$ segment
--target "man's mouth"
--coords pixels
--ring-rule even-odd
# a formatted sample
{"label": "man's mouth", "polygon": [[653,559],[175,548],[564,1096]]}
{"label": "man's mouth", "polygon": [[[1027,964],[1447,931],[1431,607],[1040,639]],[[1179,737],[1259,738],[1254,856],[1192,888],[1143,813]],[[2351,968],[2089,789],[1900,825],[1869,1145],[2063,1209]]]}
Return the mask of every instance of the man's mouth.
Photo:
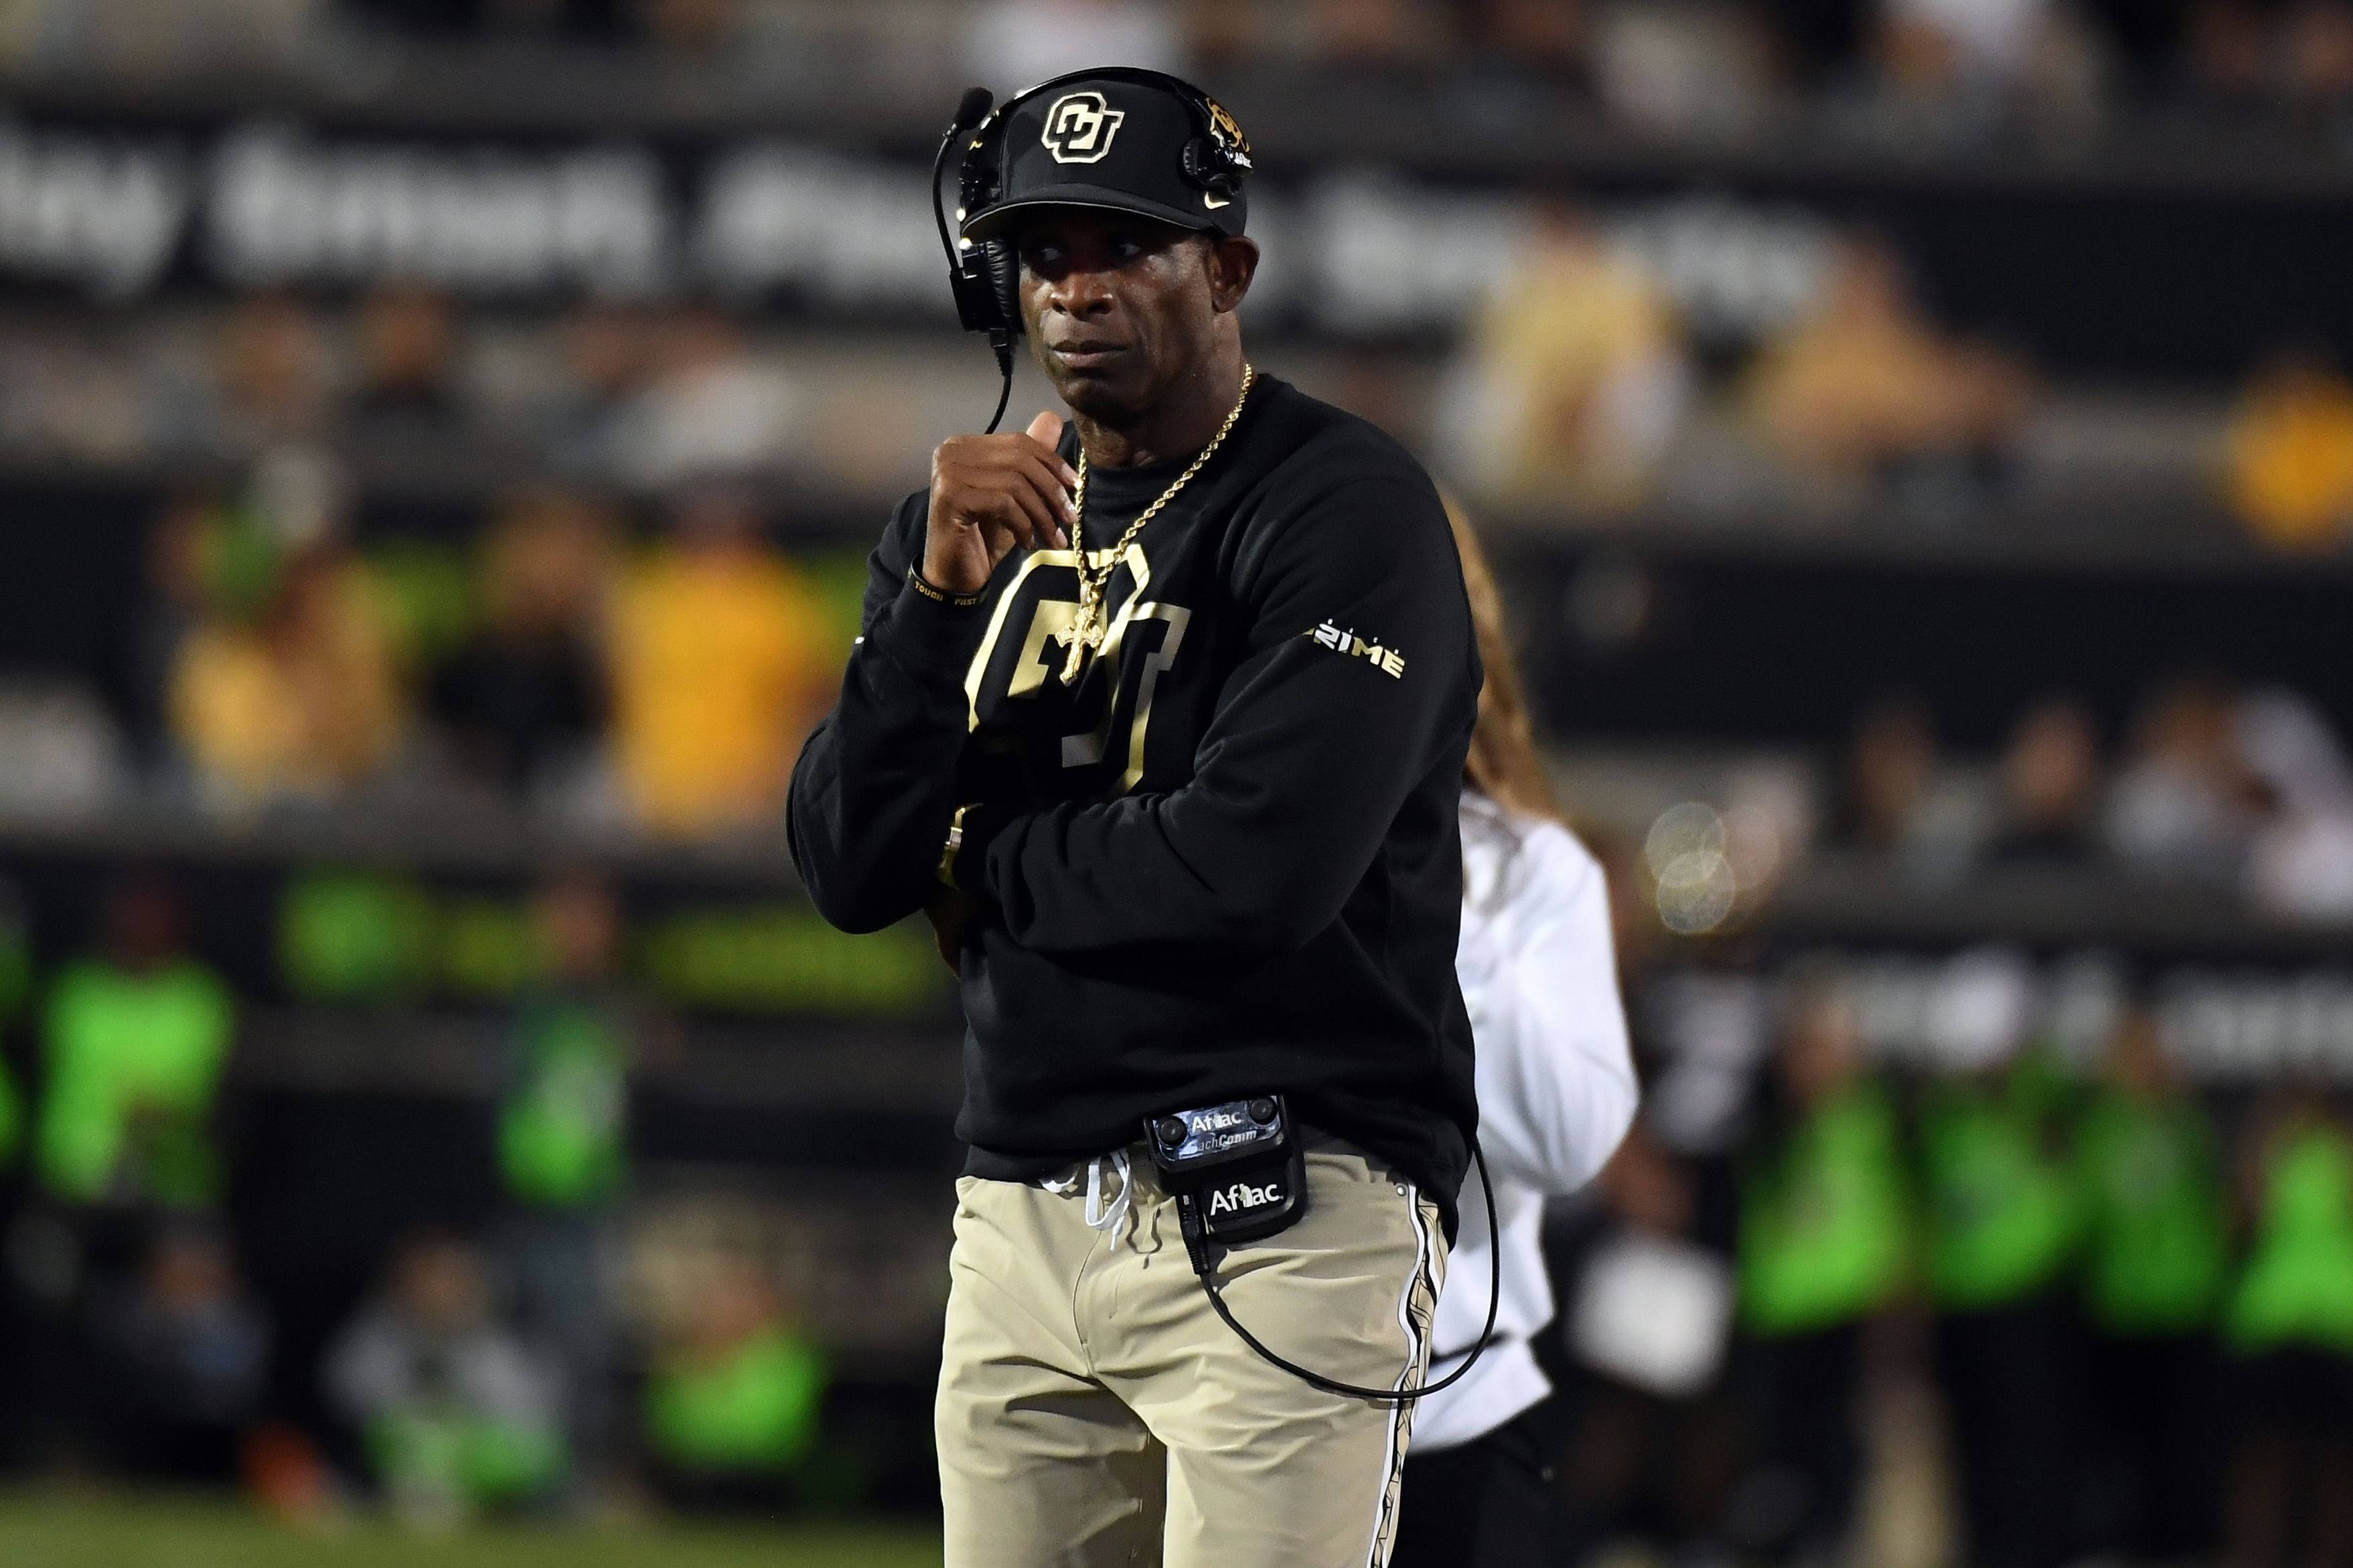
{"label": "man's mouth", "polygon": [[1065,344],[1052,345],[1050,351],[1058,361],[1071,370],[1088,370],[1101,367],[1118,355],[1125,352],[1125,345],[1103,342],[1083,340]]}

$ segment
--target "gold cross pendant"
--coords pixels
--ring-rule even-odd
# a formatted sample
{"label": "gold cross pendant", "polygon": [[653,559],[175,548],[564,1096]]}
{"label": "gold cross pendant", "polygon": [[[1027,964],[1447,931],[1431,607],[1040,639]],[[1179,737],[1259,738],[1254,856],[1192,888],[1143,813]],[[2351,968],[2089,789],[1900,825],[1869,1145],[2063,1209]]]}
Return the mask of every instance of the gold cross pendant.
{"label": "gold cross pendant", "polygon": [[1082,607],[1079,617],[1071,629],[1068,649],[1060,673],[1060,679],[1065,686],[1073,685],[1079,678],[1086,659],[1095,652],[1103,639],[1103,629],[1092,611],[1093,605]]}

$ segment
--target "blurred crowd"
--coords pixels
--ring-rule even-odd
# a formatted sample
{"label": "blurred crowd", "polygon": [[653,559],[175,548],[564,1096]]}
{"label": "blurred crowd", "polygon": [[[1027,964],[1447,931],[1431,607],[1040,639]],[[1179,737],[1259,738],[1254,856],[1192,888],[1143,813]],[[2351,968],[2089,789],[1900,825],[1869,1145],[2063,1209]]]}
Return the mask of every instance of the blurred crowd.
{"label": "blurred crowd", "polygon": [[1498,284],[1461,344],[1440,411],[1437,447],[1449,469],[1480,495],[1525,507],[1549,502],[1607,510],[1654,500],[1716,508],[1762,503],[1835,509],[1890,500],[1948,514],[2000,492],[2039,389],[2034,374],[2016,355],[1940,328],[1917,299],[1900,258],[1885,244],[1858,237],[1837,245],[1799,307],[1778,321],[1694,324],[1680,310],[1661,276],[1577,210],[1558,205],[1546,211],[1514,272]]}
{"label": "blurred crowd", "polygon": [[2324,716],[2306,700],[2279,689],[2242,689],[2194,676],[2154,687],[2113,750],[2088,709],[2063,696],[2038,702],[2017,719],[1989,775],[1966,776],[1941,763],[1932,719],[1916,704],[1893,700],[1866,713],[1852,742],[1833,843],[1894,862],[1921,880],[1950,879],[1972,866],[2104,868],[2138,883],[2242,892],[2254,907],[2276,917],[2339,921],[2353,915],[2353,761]]}
{"label": "blurred crowd", "polygon": [[274,291],[247,296],[216,311],[113,313],[91,322],[41,310],[18,313],[0,328],[0,362],[8,372],[0,402],[0,445],[32,457],[163,466],[233,463],[288,445],[332,445],[354,468],[412,476],[518,471],[643,489],[712,474],[767,476],[794,458],[804,395],[772,356],[756,353],[738,321],[716,308],[587,302],[553,321],[469,318],[442,292],[391,284],[341,310]]}
{"label": "blurred crowd", "polygon": [[[173,69],[155,33],[188,35],[185,71],[221,60],[283,64],[317,37],[352,30],[635,46],[787,68],[795,55],[851,41],[870,59],[888,50],[918,72],[961,66],[1003,89],[1103,60],[1208,70],[1249,60],[1411,77],[1450,72],[1485,86],[1567,88],[1633,127],[1707,132],[1750,128],[1794,100],[1812,99],[1841,118],[1916,136],[1978,132],[2024,116],[2071,123],[2134,99],[2193,103],[2227,114],[2256,105],[2305,112],[2335,109],[2353,87],[2353,19],[2339,0],[1325,0],[1298,6],[1258,0],[899,0],[892,4],[832,8],[817,0],[214,0],[172,6],[143,0],[37,0],[4,37],[20,69]],[[241,38],[210,37],[176,12],[237,24]]]}
{"label": "blurred crowd", "polygon": [[[316,1305],[318,1261],[306,1254],[271,1275],[254,1260],[306,1249],[301,1238],[255,1233],[254,1173],[234,1168],[239,1106],[227,1069],[241,1037],[240,1005],[223,978],[187,948],[185,909],[172,883],[152,875],[127,877],[108,898],[97,942],[0,1006],[0,1463],[13,1469],[94,1468],[146,1480],[240,1482],[275,1510],[315,1521],[367,1496],[428,1527],[508,1506],[595,1513],[661,1500],[778,1507],[805,1496],[829,1372],[766,1260],[735,1244],[638,1249],[638,1310],[625,1315],[619,1208],[630,1191],[628,1078],[662,1029],[621,976],[614,897],[592,877],[554,877],[533,900],[537,976],[506,1016],[487,1161],[499,1172],[499,1201],[466,1229],[420,1228],[396,1238],[377,1261],[376,1280],[326,1324],[281,1324],[273,1304]],[[29,982],[22,921],[13,911],[0,942]]]}
{"label": "blurred crowd", "polygon": [[1758,758],[1732,764],[1704,795],[1659,809],[1645,827],[1621,816],[1597,828],[1597,841],[1612,846],[1617,877],[1649,906],[1649,934],[1719,935],[1747,930],[1794,874],[1878,891],[1900,909],[1970,885],[2022,889],[2038,898],[2090,890],[2122,906],[2157,898],[2182,910],[2250,910],[2270,922],[2336,925],[2353,919],[2353,758],[2317,706],[2283,687],[2239,687],[2211,676],[2189,675],[2153,684],[2114,733],[2087,704],[2070,695],[2052,694],[2018,714],[1993,756],[1958,752],[1940,741],[1935,716],[1916,699],[1892,695],[1866,706],[1836,764],[1825,771]]}
{"label": "blurred crowd", "polygon": [[[778,549],[759,488],[718,477],[679,484],[649,508],[587,486],[543,485],[507,494],[486,524],[440,533],[354,530],[344,472],[321,448],[271,447],[238,489],[185,492],[153,523],[123,711],[0,688],[0,732],[15,760],[0,800],[36,816],[144,797],[239,820],[337,806],[524,813],[578,830],[690,840],[773,830],[799,742],[828,704],[855,628],[866,571],[856,548],[796,554]],[[1870,705],[1828,776],[1773,784],[1654,828],[1646,865],[1670,930],[1700,931],[1752,910],[1817,847],[1852,852],[1914,886],[1950,885],[1985,868],[2039,867],[2236,900],[2284,920],[2353,919],[2353,758],[2320,708],[2296,692],[2193,674],[2154,683],[2119,723],[2061,692],[2020,712],[1992,758],[1953,752],[1923,704],[1894,695]],[[1668,906],[1686,892],[1714,910],[1694,921]]]}
{"label": "blurred crowd", "polygon": [[[1864,1029],[1852,971],[1801,962],[1764,985],[1757,1051],[1725,1050],[1706,972],[1668,967],[1638,878],[1618,875],[1619,945],[1649,1089],[1646,1117],[1594,1188],[1552,1215],[1549,1247],[1565,1308],[1546,1352],[1562,1385],[1559,1483],[1576,1563],[1970,1563],[1981,1568],[2055,1568],[2097,1552],[2128,1563],[2352,1562],[2353,1108],[2316,1076],[2221,1087],[2184,1077],[2179,1046],[2128,996],[2082,1042],[2030,1009],[1974,1016],[1934,1060],[1893,1052]],[[726,1237],[619,1257],[634,1193],[631,1078],[664,1052],[667,1024],[628,978],[613,892],[586,874],[552,876],[531,897],[534,977],[501,1009],[486,1150],[498,1194],[469,1225],[398,1232],[320,1331],[297,1332],[284,1302],[317,1297],[317,1257],[261,1221],[247,1156],[235,1057],[248,1046],[247,1001],[191,948],[180,890],[153,873],[119,879],[87,946],[37,966],[20,902],[0,900],[0,1466],[241,1484],[292,1517],[380,1505],[427,1528],[496,1510],[825,1507],[859,1498],[828,1399],[828,1355],[793,1305],[807,1285]],[[1670,1080],[1705,1058],[1745,1076],[1702,1117]],[[2051,846],[2048,822],[1997,839],[2030,859]],[[1967,1545],[1957,1560],[1919,1545],[1949,1531]]]}
{"label": "blurred crowd", "polygon": [[[2162,497],[2176,510],[2229,511],[2256,541],[2284,550],[2339,551],[2353,527],[2353,384],[2324,351],[2290,348],[2254,364],[2237,393],[2212,392],[2189,440],[2109,473],[2040,454],[2037,424],[2069,412],[2071,396],[2011,348],[1943,325],[1893,245],[1858,230],[1788,258],[1794,280],[1769,307],[1713,312],[1669,275],[1672,264],[1595,213],[1541,201],[1442,357],[1363,352],[1306,365],[1423,448],[1465,492],[1500,509],[1873,517],[1945,524],[1989,503],[2040,495],[2097,508],[2128,493]],[[847,506],[874,506],[902,478],[893,458],[921,434],[842,399],[839,367],[806,340],[754,338],[739,316],[712,306],[585,302],[552,315],[462,309],[445,293],[396,283],[340,307],[279,291],[247,296],[214,310],[157,306],[91,319],[23,311],[0,315],[0,461],[37,474],[59,464],[155,476],[222,475],[290,447],[330,452],[351,485],[467,504],[498,488],[536,482],[652,497],[718,478],[807,500],[837,529]],[[1398,379],[1433,389],[1428,397],[1397,395]]]}
{"label": "blurred crowd", "polygon": [[[1313,330],[1447,326],[1444,347],[1342,343],[1324,393],[1367,406],[1475,499],[1518,508],[1951,520],[1983,503],[2028,496],[2122,512],[2154,495],[2179,510],[2229,510],[2260,541],[2286,549],[2337,550],[2353,527],[2353,381],[2315,343],[2251,342],[2238,386],[2185,393],[2200,427],[2168,444],[2126,430],[2168,395],[2109,412],[2108,458],[2148,471],[2082,473],[2082,447],[2043,437],[2101,417],[2100,389],[2059,384],[2016,346],[1957,326],[1889,237],[1814,216],[1737,264],[1745,304],[1727,311],[1629,220],[1555,195],[1517,202],[1504,231],[1466,240],[1456,269],[1488,280],[1482,303],[1405,321],[1326,321],[1295,299]],[[2001,125],[2027,110],[2082,118],[2126,100],[2197,105],[2219,116],[2271,102],[2327,126],[2353,90],[2353,0],[1360,0],[1287,6],[1251,0],[907,0],[855,7],[779,0],[208,0],[237,26],[451,38],[557,37],[700,48],[741,64],[767,38],[809,83],[841,82],[879,58],[1010,86],[1107,58],[1210,73],[1259,61],[1392,76],[1452,72],[1499,118],[1533,92],[1580,93],[1628,124],[1705,129],[1769,146],[1792,94],[1861,126],[1892,115],[1883,142]],[[750,315],[698,300],[493,309],[395,281],[348,302],[281,291],[66,312],[37,304],[0,314],[0,466],[97,465],[164,475],[237,467],[286,443],[327,447],[362,483],[472,493],[542,479],[650,493],[716,474],[865,501],[918,431],[883,426],[870,390],[847,413],[839,350],[814,331],[749,331]],[[84,38],[145,36],[157,15],[205,8],[145,0],[15,6],[0,39],[30,75]],[[902,300],[901,285],[794,278],[821,308]],[[818,189],[792,174],[765,199],[764,224]],[[1270,196],[1297,267],[1305,223]],[[1440,387],[1431,400],[1367,390],[1400,380]],[[789,248],[764,229],[753,249]]]}
{"label": "blurred crowd", "polygon": [[1581,1562],[1969,1563],[1983,1568],[2051,1568],[2079,1561],[2244,1565],[2353,1562],[2353,1457],[2344,1415],[2353,1340],[2353,1131],[2340,1096],[2316,1082],[2284,1084],[2252,1097],[2203,1095],[2179,1082],[2148,1016],[2126,1010],[2094,1059],[2080,1067],[2040,1039],[1989,1038],[1978,1059],[1923,1077],[1867,1059],[1852,1003],[1832,979],[1799,973],[1782,987],[1771,1049],[1723,1142],[1677,1141],[1655,1114],[1640,1126],[1585,1204],[1554,1226],[1556,1266],[1566,1281],[1562,1489]]}
{"label": "blurred crowd", "polygon": [[[21,805],[74,811],[140,790],[234,817],[354,801],[528,808],[575,825],[694,838],[773,826],[799,740],[828,705],[854,628],[863,569],[856,555],[797,562],[774,546],[761,494],[744,483],[713,479],[681,487],[643,518],[592,491],[549,485],[500,500],[488,525],[444,536],[399,532],[365,545],[353,532],[349,486],[333,459],[317,447],[273,447],[237,490],[190,492],[168,504],[153,528],[131,681],[128,747],[85,732],[112,730],[114,715],[0,700],[0,718],[26,762],[8,791]],[[42,768],[45,752],[87,758]]]}
{"label": "blurred crowd", "polygon": [[2226,510],[2255,542],[2284,551],[2340,551],[2353,528],[2353,383],[2325,350],[2293,346],[2263,359],[2229,395],[2216,395],[2208,432],[2154,467],[2102,473],[2033,455],[2037,421],[2064,410],[2069,395],[2011,348],[1941,324],[1894,246],[1862,232],[1835,238],[1786,308],[1730,317],[1689,309],[1656,258],[1566,203],[1544,207],[1514,265],[1496,283],[1458,343],[1436,413],[1430,447],[1453,479],[1482,498],[1526,510],[1554,504],[1600,513],[1648,505],[1709,514],[1763,509],[1833,519],[1871,512],[1917,525],[1948,524],[1988,502],[2053,496],[2094,509],[2124,493],[2167,494],[2175,506]]}

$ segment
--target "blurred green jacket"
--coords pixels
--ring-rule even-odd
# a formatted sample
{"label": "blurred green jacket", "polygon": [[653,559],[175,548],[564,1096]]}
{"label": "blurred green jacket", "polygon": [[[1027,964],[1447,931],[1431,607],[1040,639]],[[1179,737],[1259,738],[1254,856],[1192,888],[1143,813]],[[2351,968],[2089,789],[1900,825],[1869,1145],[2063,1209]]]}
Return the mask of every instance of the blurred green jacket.
{"label": "blurred green jacket", "polygon": [[1994,1308],[2022,1300],[2053,1282],[2072,1262],[2080,1230],[2082,1205],[2071,1161],[2056,1136],[2039,1079],[2020,1068],[1995,1083],[1973,1080],[1945,1083],[1932,1089],[1921,1121],[1922,1163],[1928,1205],[1928,1279],[1934,1301],[1944,1310],[1965,1311]]}
{"label": "blurred green jacket", "polygon": [[814,1439],[828,1373],[824,1358],[814,1347],[777,1326],[754,1335],[715,1360],[679,1357],[656,1369],[645,1393],[648,1424],[656,1453],[680,1470],[706,1473],[781,1473],[804,1456]]}
{"label": "blurred green jacket", "polygon": [[2230,1304],[2225,1328],[2232,1349],[2249,1354],[2293,1344],[2353,1353],[2353,1142],[2333,1126],[2315,1125],[2292,1132],[2271,1151],[2264,1163],[2262,1197],[2253,1245]]}
{"label": "blurred green jacket", "polygon": [[514,1033],[520,1068],[515,1084],[501,1104],[498,1149],[509,1194],[531,1204],[563,1208],[590,1207],[611,1201],[626,1180],[627,1048],[611,1010],[589,1000],[550,996],[525,1004]]}
{"label": "blurred green jacket", "polygon": [[2130,1336],[2187,1333],[2211,1324],[2226,1280],[2229,1258],[2225,1195],[2211,1123],[2202,1106],[2187,1095],[2147,1100],[2110,1089],[2096,1098],[2082,1121],[2077,1142],[2085,1204],[2085,1302],[2092,1320],[2111,1333]]}
{"label": "blurred green jacket", "polygon": [[47,1014],[47,1083],[36,1133],[37,1169],[45,1184],[58,1196],[82,1204],[115,1197],[140,1198],[177,1205],[204,1205],[218,1197],[222,1173],[208,1126],[234,1032],[234,1008],[227,988],[202,964],[185,959],[147,974],[132,974],[95,960],[72,965],[57,982]]}
{"label": "blurred green jacket", "polygon": [[563,1477],[566,1458],[561,1437],[547,1426],[461,1412],[420,1409],[394,1412],[371,1423],[365,1436],[377,1473],[394,1501],[405,1507],[433,1506],[459,1511],[514,1501],[543,1491]]}
{"label": "blurred green jacket", "polygon": [[1738,1253],[1741,1316],[1751,1331],[1765,1335],[1792,1335],[1853,1321],[1883,1305],[1902,1284],[1908,1258],[1910,1223],[1895,1109],[1878,1084],[1858,1079],[1802,1119],[1787,1140],[1752,1164],[1743,1184]]}

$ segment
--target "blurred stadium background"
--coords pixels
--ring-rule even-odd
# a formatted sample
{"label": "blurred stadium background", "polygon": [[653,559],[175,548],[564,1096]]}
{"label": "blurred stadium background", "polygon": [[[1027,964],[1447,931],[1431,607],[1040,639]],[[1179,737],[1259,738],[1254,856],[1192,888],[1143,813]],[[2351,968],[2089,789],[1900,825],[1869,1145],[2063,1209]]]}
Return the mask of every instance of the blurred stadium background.
{"label": "blurred stadium background", "polygon": [[948,310],[922,171],[956,92],[1114,60],[1193,73],[1233,108],[1260,154],[1252,218],[1270,257],[1246,315],[1259,364],[1385,424],[1429,458],[1493,538],[1562,795],[1610,868],[1648,1111],[1604,1181],[1555,1215],[1563,1495],[1581,1563],[1800,1561],[1852,1494],[1863,1563],[1903,1568],[2109,1558],[2353,1561],[2353,5],[2314,0],[0,0],[0,1558],[49,1563],[598,1560],[781,1563],[923,1561],[959,1024],[924,932],[839,938],[799,898],[780,839],[780,786],[853,635],[863,551],[936,440],[986,414],[993,374]]}

